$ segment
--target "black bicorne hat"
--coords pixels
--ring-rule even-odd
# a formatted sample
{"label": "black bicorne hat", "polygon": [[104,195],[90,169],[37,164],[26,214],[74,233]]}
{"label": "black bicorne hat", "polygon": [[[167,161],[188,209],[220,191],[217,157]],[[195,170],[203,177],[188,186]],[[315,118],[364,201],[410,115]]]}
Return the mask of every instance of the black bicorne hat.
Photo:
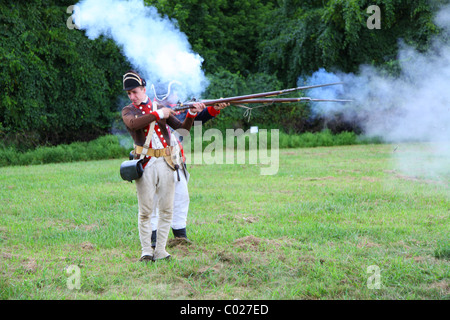
{"label": "black bicorne hat", "polygon": [[131,90],[135,88],[140,86],[144,86],[145,88],[146,84],[145,79],[142,78],[137,72],[133,70],[129,70],[124,74],[123,79],[123,89],[126,91]]}

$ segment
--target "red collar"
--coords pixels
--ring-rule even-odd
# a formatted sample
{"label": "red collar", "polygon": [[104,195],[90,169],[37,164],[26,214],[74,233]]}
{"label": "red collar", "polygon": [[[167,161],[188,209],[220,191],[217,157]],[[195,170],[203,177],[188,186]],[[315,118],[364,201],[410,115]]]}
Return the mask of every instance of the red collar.
{"label": "red collar", "polygon": [[147,97],[146,101],[147,101],[146,103],[142,102],[140,103],[142,104],[136,105],[133,103],[132,103],[135,108],[140,109],[140,107],[149,107],[149,106],[151,103],[150,99]]}

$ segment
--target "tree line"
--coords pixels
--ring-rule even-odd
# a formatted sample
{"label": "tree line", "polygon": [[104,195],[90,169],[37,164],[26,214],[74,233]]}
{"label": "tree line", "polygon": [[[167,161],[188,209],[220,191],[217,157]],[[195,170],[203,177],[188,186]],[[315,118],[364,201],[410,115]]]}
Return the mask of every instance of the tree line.
{"label": "tree line", "polygon": [[[160,13],[174,20],[180,30],[186,34],[193,49],[204,58],[203,68],[210,81],[204,97],[212,98],[275,90],[296,86],[299,79],[306,77],[321,68],[346,72],[357,72],[361,64],[372,64],[393,74],[397,71],[398,39],[420,50],[426,50],[432,35],[440,33],[433,21],[433,15],[443,1],[415,0],[223,0],[210,1],[200,0],[145,0],[146,5],[155,6]],[[1,0],[0,5],[0,81],[2,89],[0,93],[0,135],[3,145],[14,145],[21,149],[79,141],[88,141],[110,132],[127,100],[122,90],[121,75],[131,66],[113,41],[101,37],[90,41],[81,30],[69,30],[66,23],[70,15],[66,10],[74,1],[36,0],[14,2]],[[317,131],[323,129],[321,119],[311,119],[308,105],[299,104],[258,109],[252,112],[251,123],[269,128],[276,127],[289,132]],[[245,127],[249,125],[240,108],[227,108],[211,125],[220,127]],[[380,7],[382,28],[377,30],[367,29],[366,22],[370,15],[366,10],[372,4]],[[335,131],[354,128],[336,122]]]}

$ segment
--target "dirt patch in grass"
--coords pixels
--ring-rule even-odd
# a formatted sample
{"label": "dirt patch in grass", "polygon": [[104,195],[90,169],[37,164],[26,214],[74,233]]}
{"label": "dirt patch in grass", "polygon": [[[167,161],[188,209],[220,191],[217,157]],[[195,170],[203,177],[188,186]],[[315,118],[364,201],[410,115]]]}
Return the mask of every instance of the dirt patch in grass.
{"label": "dirt patch in grass", "polygon": [[185,238],[171,238],[173,239],[168,239],[167,245],[169,248],[172,247],[184,247],[188,246],[192,244],[192,241]]}
{"label": "dirt patch in grass", "polygon": [[443,181],[439,180],[428,179],[424,177],[412,176],[407,175],[403,174],[400,173],[395,170],[383,170],[383,172],[389,174],[393,175],[393,177],[400,180],[416,182],[420,182],[430,184],[439,184],[448,185],[447,181],[441,180]]}
{"label": "dirt patch in grass", "polygon": [[400,174],[396,174],[395,177],[396,178],[402,180],[417,182],[423,182],[429,184],[435,184],[440,182],[428,179],[417,177],[404,175]]}
{"label": "dirt patch in grass", "polygon": [[360,240],[360,241],[357,245],[358,248],[365,248],[380,247],[381,245],[372,242],[365,238],[364,238]]}
{"label": "dirt patch in grass", "polygon": [[12,253],[6,252],[2,252],[1,258],[6,259],[11,259],[16,256],[17,258],[17,255],[13,255]]}
{"label": "dirt patch in grass", "polygon": [[441,281],[432,283],[430,286],[431,289],[438,289],[441,293],[445,295],[449,295],[450,293],[450,285],[449,281],[445,280],[443,280]]}
{"label": "dirt patch in grass", "polygon": [[248,216],[249,217],[244,217],[242,218],[245,222],[250,223],[254,223],[259,221],[259,218],[258,217]]}
{"label": "dirt patch in grass", "polygon": [[244,259],[245,257],[240,256],[235,253],[228,252],[224,251],[222,251],[217,254],[219,261],[234,264],[240,264],[244,262]]}
{"label": "dirt patch in grass", "polygon": [[210,272],[215,273],[219,272],[222,268],[223,267],[217,264],[213,266],[204,266],[200,268],[199,269],[197,273],[200,275],[205,274]]}
{"label": "dirt patch in grass", "polygon": [[236,248],[247,250],[263,251],[267,251],[268,253],[272,253],[275,251],[279,251],[281,248],[294,246],[293,240],[286,237],[275,239],[262,239],[252,235],[237,239],[233,242],[233,246]]}
{"label": "dirt patch in grass", "polygon": [[84,242],[81,244],[81,248],[86,251],[90,251],[95,249],[95,245],[89,242]]}
{"label": "dirt patch in grass", "polygon": [[380,181],[379,179],[372,177],[361,176],[361,179],[364,180],[371,182],[376,182]]}
{"label": "dirt patch in grass", "polygon": [[335,177],[331,176],[327,176],[325,177],[314,177],[306,178],[303,180],[310,181],[315,181],[328,180],[332,180],[336,179]]}
{"label": "dirt patch in grass", "polygon": [[314,264],[318,261],[321,265],[325,263],[325,259],[319,258],[314,257],[309,255],[303,255],[298,258],[298,260],[299,262],[307,264]]}
{"label": "dirt patch in grass", "polygon": [[4,227],[0,227],[0,240],[3,240],[4,241],[8,239],[6,235],[7,233],[7,229]]}
{"label": "dirt patch in grass", "polygon": [[78,228],[82,230],[89,231],[91,231],[99,228],[100,227],[96,224],[90,224],[88,225],[80,225]]}
{"label": "dirt patch in grass", "polygon": [[167,248],[169,248],[175,250],[174,254],[177,256],[181,256],[182,257],[186,256],[190,254],[190,250],[192,246],[195,246],[193,242],[190,240],[185,239],[181,238],[171,238],[173,239],[168,239],[167,244]]}
{"label": "dirt patch in grass", "polygon": [[421,262],[425,262],[426,260],[426,258],[421,256],[414,256],[413,258],[414,262],[421,263]]}
{"label": "dirt patch in grass", "polygon": [[31,258],[30,258],[23,261],[22,266],[23,270],[27,273],[33,274],[34,273],[37,271],[37,263],[35,259]]}
{"label": "dirt patch in grass", "polygon": [[262,240],[252,235],[241,238],[240,238],[234,241],[234,245],[237,247],[242,248],[257,248],[260,244]]}

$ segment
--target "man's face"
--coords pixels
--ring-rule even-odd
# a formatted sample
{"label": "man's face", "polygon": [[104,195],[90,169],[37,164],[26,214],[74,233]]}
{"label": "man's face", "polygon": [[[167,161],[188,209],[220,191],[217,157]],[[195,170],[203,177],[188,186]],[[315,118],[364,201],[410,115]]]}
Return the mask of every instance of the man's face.
{"label": "man's face", "polygon": [[141,86],[127,91],[127,92],[129,99],[134,103],[132,104],[138,105],[145,100],[146,96],[146,88]]}

